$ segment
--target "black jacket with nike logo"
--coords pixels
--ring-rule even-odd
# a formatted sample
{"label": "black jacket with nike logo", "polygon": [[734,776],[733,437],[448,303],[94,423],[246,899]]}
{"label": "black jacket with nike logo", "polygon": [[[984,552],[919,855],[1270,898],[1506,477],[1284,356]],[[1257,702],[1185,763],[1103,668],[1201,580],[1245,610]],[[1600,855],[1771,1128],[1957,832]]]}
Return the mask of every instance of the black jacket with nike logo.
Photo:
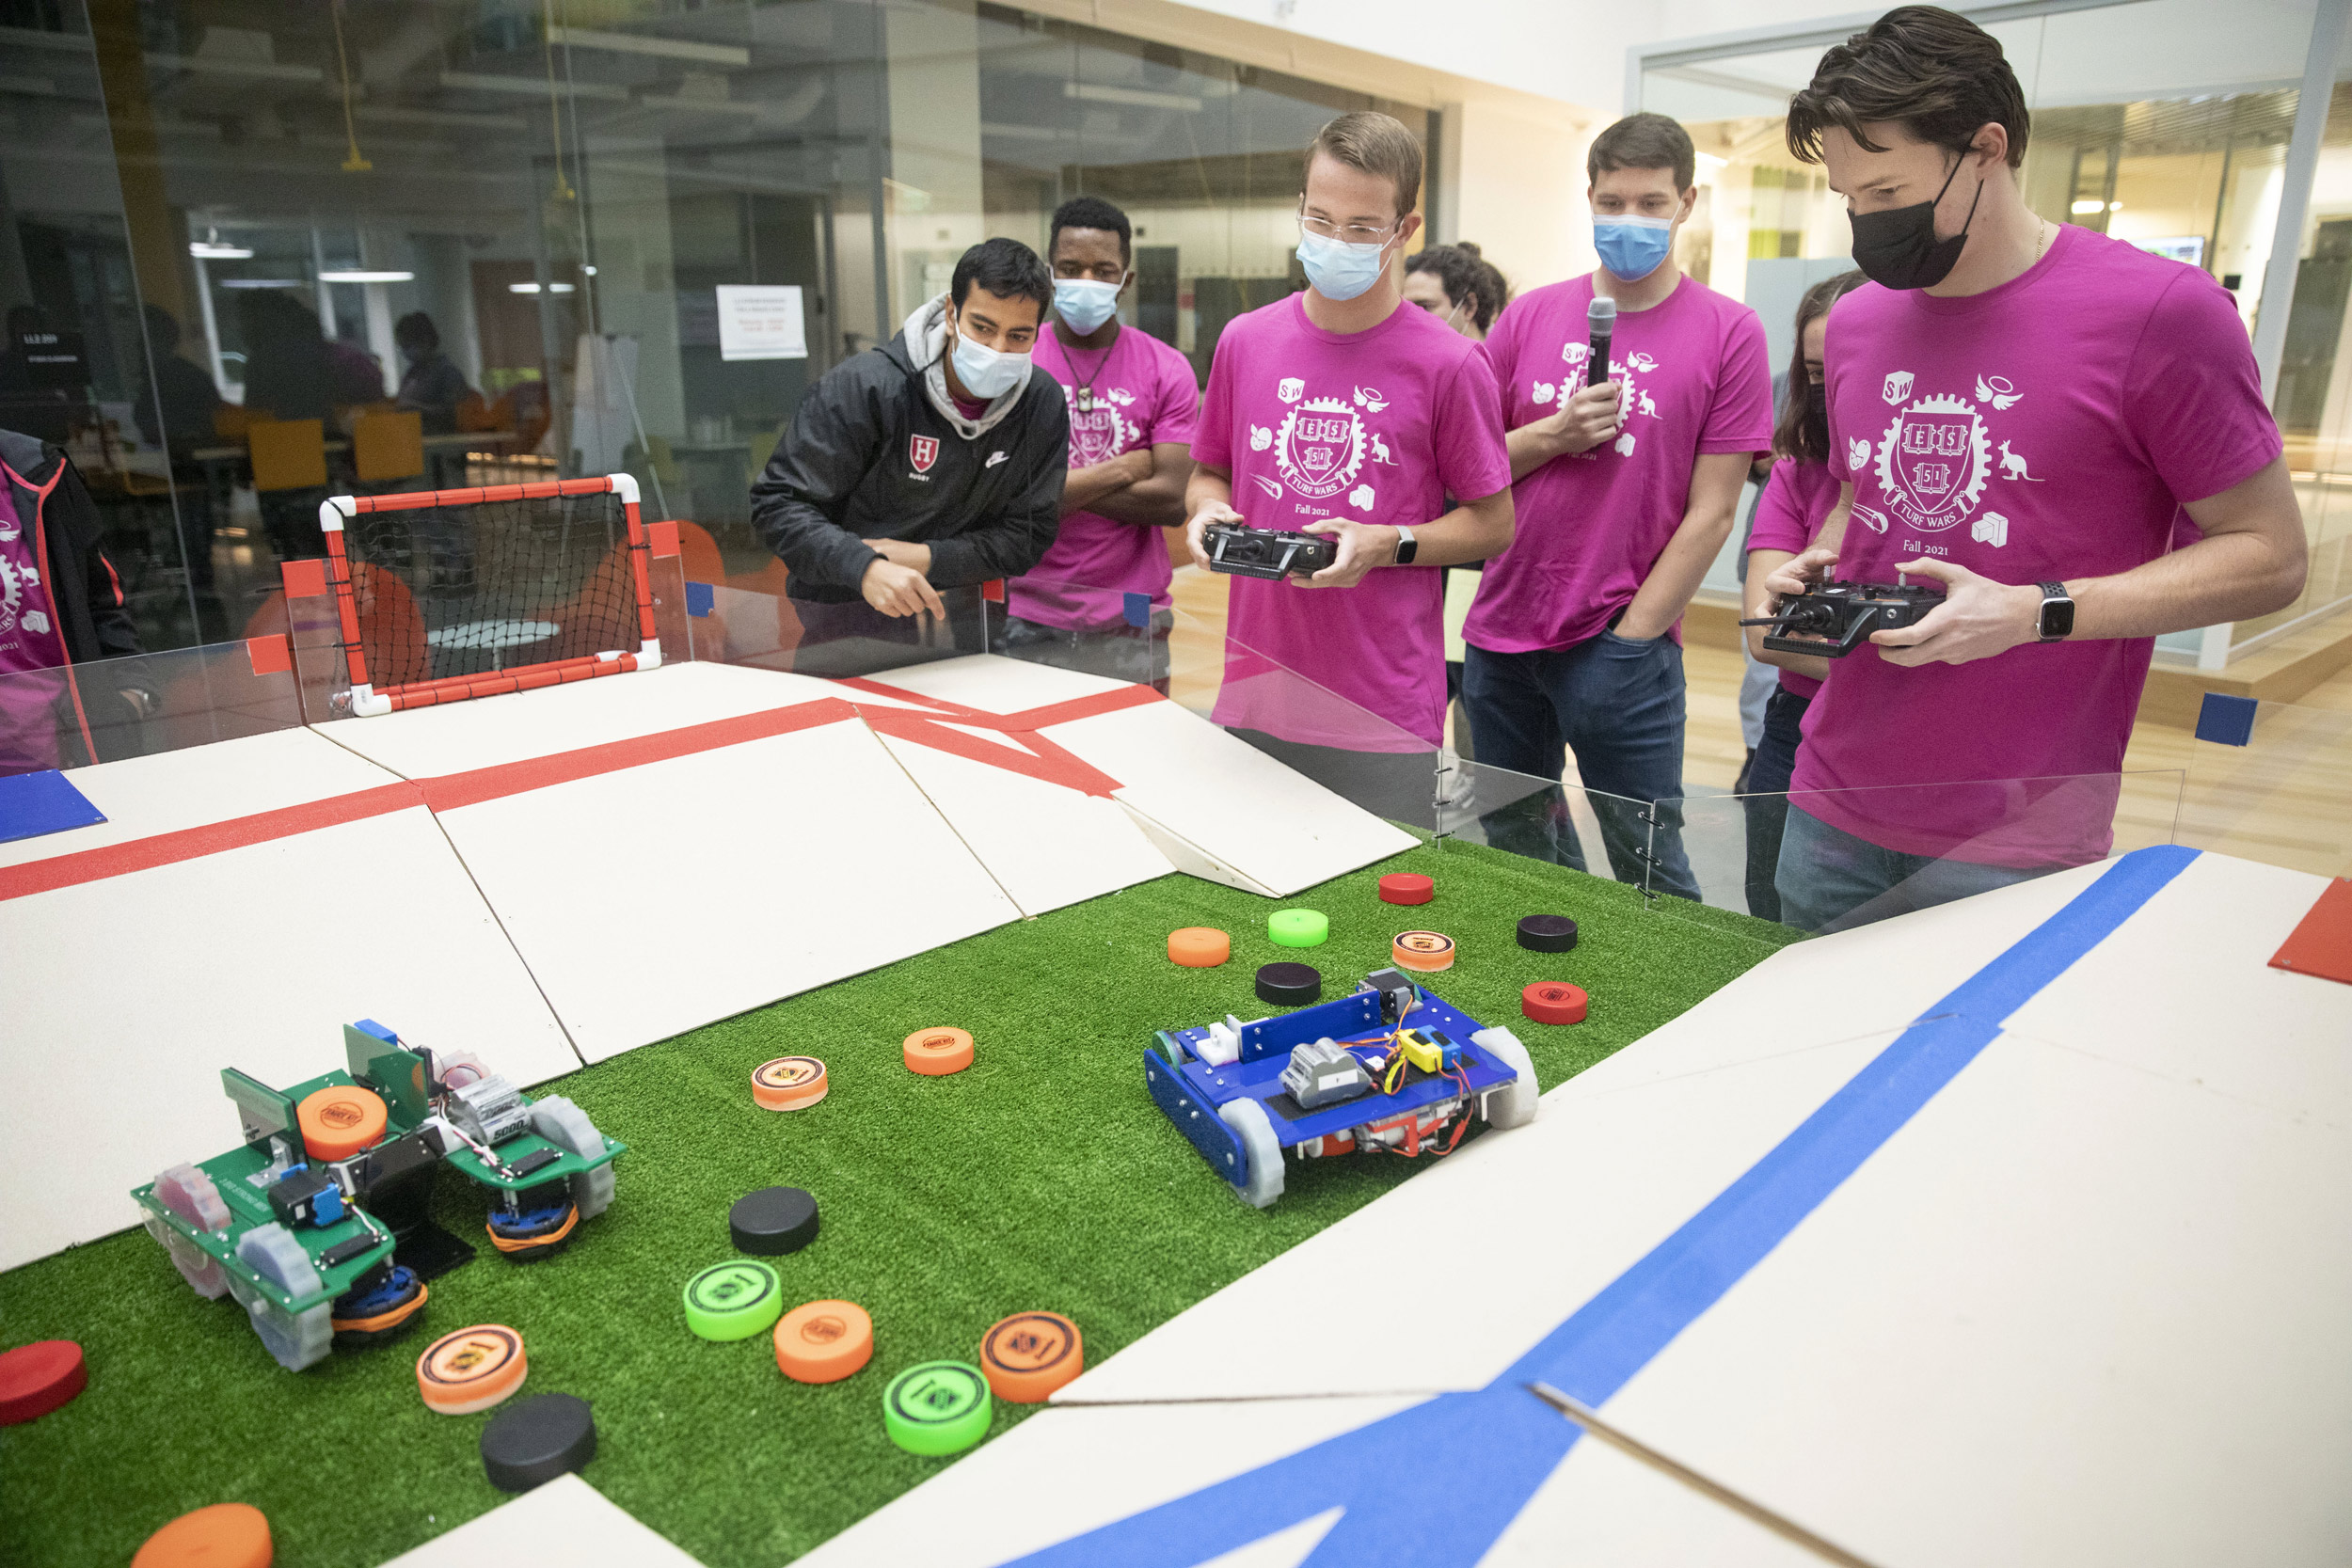
{"label": "black jacket with nike logo", "polygon": [[1009,408],[959,427],[935,405],[926,388],[926,372],[944,341],[939,299],[918,309],[900,337],[837,365],[810,388],[751,493],[752,517],[759,536],[787,566],[789,596],[836,604],[858,600],[863,575],[878,555],[862,540],[885,537],[930,546],[931,584],[946,589],[1021,575],[1034,568],[1057,536],[1061,491],[1068,470],[1068,417],[1063,389],[1051,374],[1034,370]]}

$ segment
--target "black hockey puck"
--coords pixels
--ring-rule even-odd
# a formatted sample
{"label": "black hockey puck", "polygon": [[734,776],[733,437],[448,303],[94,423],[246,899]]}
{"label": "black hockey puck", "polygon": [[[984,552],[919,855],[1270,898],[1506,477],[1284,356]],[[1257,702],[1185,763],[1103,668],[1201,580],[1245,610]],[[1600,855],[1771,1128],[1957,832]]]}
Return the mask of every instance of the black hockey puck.
{"label": "black hockey puck", "polygon": [[1517,929],[1517,941],[1522,948],[1542,952],[1565,952],[1575,948],[1578,939],[1578,926],[1573,918],[1552,915],[1531,915],[1518,920]]}
{"label": "black hockey puck", "polygon": [[739,1251],[755,1256],[779,1256],[798,1251],[816,1240],[819,1227],[818,1204],[810,1193],[794,1187],[781,1186],[760,1189],[738,1200],[730,1209],[729,1223],[732,1241]]}
{"label": "black hockey puck", "polygon": [[1256,971],[1255,990],[1260,1000],[1277,1006],[1302,1006],[1320,1001],[1322,983],[1321,973],[1311,965],[1292,962],[1276,962],[1262,966]]}
{"label": "black hockey puck", "polygon": [[558,1393],[536,1396],[513,1405],[485,1425],[479,1443],[487,1480],[500,1490],[523,1493],[566,1473],[580,1470],[596,1454],[596,1431],[588,1402],[575,1396]]}

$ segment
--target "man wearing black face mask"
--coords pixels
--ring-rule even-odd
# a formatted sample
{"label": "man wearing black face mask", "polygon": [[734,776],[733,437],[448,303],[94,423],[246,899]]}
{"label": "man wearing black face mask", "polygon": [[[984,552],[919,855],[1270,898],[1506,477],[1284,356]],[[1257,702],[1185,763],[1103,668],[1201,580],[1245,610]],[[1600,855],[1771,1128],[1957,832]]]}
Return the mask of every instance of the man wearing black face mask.
{"label": "man wearing black face mask", "polygon": [[[2032,213],[2016,183],[2029,128],[2022,93],[1996,40],[1953,12],[1912,5],[1829,51],[1788,115],[1788,146],[1850,200],[1855,262],[1873,281],[1836,305],[1825,342],[1829,467],[1841,492],[1816,545],[1767,576],[1771,595],[1793,594],[1818,578],[1933,581],[1945,601],[1921,620],[1831,664],[1804,727],[1776,879],[1785,920],[1808,930],[1854,924],[2102,858],[2110,847],[2121,766],[2156,634],[2264,614],[2294,600],[2305,578],[2303,527],[2235,304],[2208,274]],[[2168,553],[2183,510],[2203,538]]]}

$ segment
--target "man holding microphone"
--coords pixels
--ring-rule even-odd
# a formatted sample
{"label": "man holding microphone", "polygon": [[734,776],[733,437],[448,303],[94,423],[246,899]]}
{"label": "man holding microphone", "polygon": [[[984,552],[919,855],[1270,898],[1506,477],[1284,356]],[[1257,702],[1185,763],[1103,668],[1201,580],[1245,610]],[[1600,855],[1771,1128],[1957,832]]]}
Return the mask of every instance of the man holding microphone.
{"label": "man holding microphone", "polygon": [[[1771,450],[1772,412],[1764,335],[1755,311],[1683,276],[1672,256],[1674,237],[1695,205],[1695,152],[1688,135],[1670,118],[1638,113],[1605,129],[1588,153],[1588,196],[1601,266],[1593,274],[1523,293],[1500,318],[1486,343],[1503,405],[1519,525],[1516,544],[1487,566],[1466,628],[1465,698],[1481,764],[1557,779],[1572,748],[1618,879],[1694,899],[1700,895],[1680,844],[1678,811],[1653,803],[1680,798],[1686,697],[1677,624],[1728,534],[1753,455]],[[1564,800],[1540,800],[1489,814],[1490,843],[1581,868],[1585,863]]]}

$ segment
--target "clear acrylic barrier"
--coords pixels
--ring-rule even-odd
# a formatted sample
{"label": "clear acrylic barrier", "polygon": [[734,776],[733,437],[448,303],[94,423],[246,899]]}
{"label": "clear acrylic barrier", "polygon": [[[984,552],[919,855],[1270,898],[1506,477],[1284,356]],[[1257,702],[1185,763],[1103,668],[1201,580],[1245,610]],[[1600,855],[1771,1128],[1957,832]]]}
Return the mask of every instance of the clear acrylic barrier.
{"label": "clear acrylic barrier", "polygon": [[2352,712],[2265,702],[2259,704],[2249,743],[2242,748],[2200,739],[2192,743],[2186,788],[2181,804],[2178,843],[2329,877],[2352,877]]}
{"label": "clear acrylic barrier", "polygon": [[304,717],[292,667],[278,668],[286,647],[283,638],[264,638],[0,675],[0,774],[73,768],[166,752],[301,725]]}

